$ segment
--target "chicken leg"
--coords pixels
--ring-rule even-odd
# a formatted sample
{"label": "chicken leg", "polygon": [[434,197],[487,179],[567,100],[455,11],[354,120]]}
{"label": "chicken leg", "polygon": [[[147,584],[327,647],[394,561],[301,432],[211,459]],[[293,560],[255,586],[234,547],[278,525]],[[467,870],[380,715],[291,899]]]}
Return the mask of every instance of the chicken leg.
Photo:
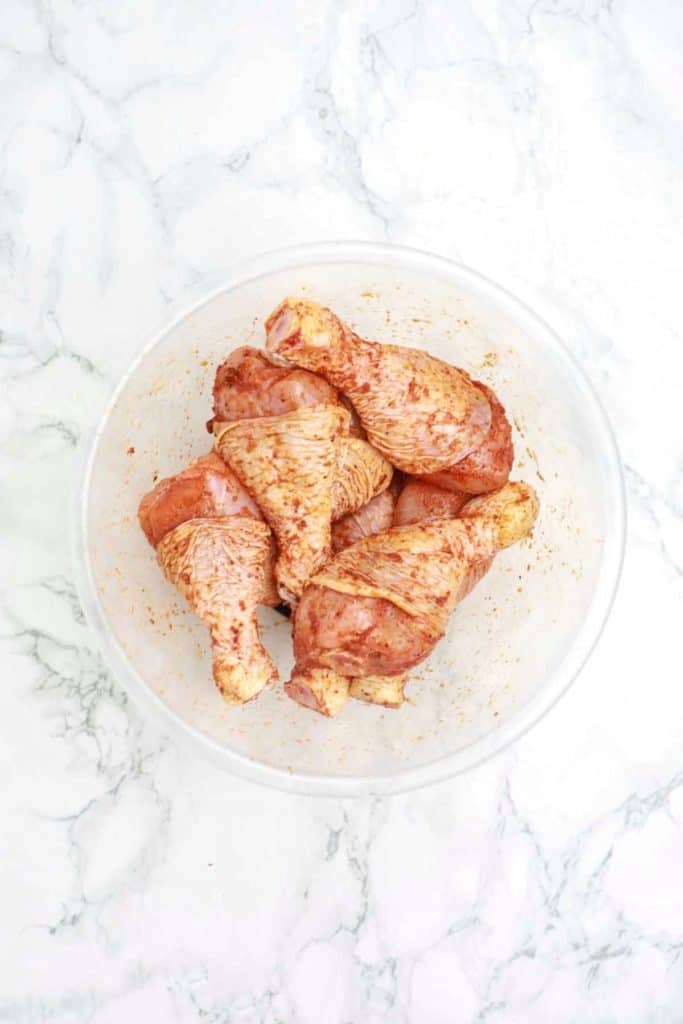
{"label": "chicken leg", "polygon": [[340,406],[324,404],[289,412],[282,415],[213,423],[216,451],[233,470],[259,505],[276,538],[278,552],[275,573],[280,593],[284,600],[294,604],[309,579],[327,560],[331,546],[332,488],[336,465],[336,439],[348,424],[348,414]]}
{"label": "chicken leg", "polygon": [[[156,548],[165,535],[182,523],[192,519],[234,516],[244,516],[261,521],[263,517],[258,507],[244,487],[219,456],[213,452],[197,459],[174,476],[160,480],[151,491],[144,496],[139,505],[138,516],[141,527],[151,545]],[[276,606],[280,600],[274,579],[275,546],[271,536],[264,571],[264,588],[259,600],[263,605]]]}
{"label": "chicken leg", "polygon": [[295,615],[294,644],[297,672],[323,666],[348,677],[395,676],[417,665],[433,648],[445,630],[450,612],[483,576],[496,552],[531,533],[539,505],[534,491],[523,483],[511,483],[493,495],[472,499],[456,519],[442,519],[396,528],[367,538],[340,553],[314,577],[301,598]]}
{"label": "chicken leg", "polygon": [[491,409],[485,394],[461,371],[421,351],[389,344],[380,344],[360,339],[329,310],[309,300],[286,299],[266,321],[266,348],[272,354],[298,366],[321,374],[351,400],[371,443],[398,468],[411,474],[425,474],[445,470],[475,450],[486,439],[491,423]]}
{"label": "chicken leg", "polygon": [[389,484],[394,469],[367,441],[350,434],[352,415],[328,381],[306,370],[275,366],[260,351],[246,347],[235,351],[217,370],[214,386],[214,418],[211,422],[217,450],[260,506],[275,535],[279,549],[276,574],[282,597],[292,603],[310,577],[330,554],[330,522],[356,510]]}
{"label": "chicken leg", "polygon": [[259,639],[256,607],[264,588],[266,564],[271,536],[267,526],[254,518],[241,516],[223,516],[214,518],[194,518],[178,525],[163,537],[157,548],[157,557],[166,576],[183,594],[192,608],[207,625],[211,635],[214,680],[227,703],[242,703],[255,697],[268,683],[277,679],[277,669]]}
{"label": "chicken leg", "polygon": [[512,468],[514,453],[512,441],[511,427],[502,405],[493,391],[481,382],[471,381],[474,385],[488,400],[491,410],[491,427],[482,444],[457,463],[447,469],[421,477],[425,482],[432,483],[446,490],[474,495],[491,492],[502,487],[508,479]]}

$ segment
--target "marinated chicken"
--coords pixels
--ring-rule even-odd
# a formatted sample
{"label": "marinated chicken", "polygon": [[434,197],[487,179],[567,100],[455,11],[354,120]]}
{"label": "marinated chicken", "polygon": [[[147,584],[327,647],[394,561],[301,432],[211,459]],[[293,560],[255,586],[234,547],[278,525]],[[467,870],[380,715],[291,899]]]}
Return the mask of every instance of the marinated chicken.
{"label": "marinated chicken", "polygon": [[391,527],[396,503],[396,498],[392,489],[388,488],[377,495],[356,511],[348,514],[332,525],[332,546],[334,553],[338,552],[362,539],[384,531]]}
{"label": "marinated chicken", "polygon": [[399,526],[412,524],[439,518],[456,517],[469,499],[469,495],[452,490],[446,490],[434,484],[426,482],[422,479],[409,478],[398,497],[394,511],[392,525]]}
{"label": "marinated chicken", "polygon": [[277,605],[283,598],[293,609],[295,667],[283,689],[293,700],[330,718],[338,714],[350,698],[391,708],[401,707],[409,670],[421,662],[444,634],[450,614],[490,568],[496,552],[530,535],[538,513],[537,495],[527,484],[508,482],[513,460],[512,434],[505,410],[492,390],[459,369],[416,349],[364,340],[329,310],[309,300],[286,299],[266,321],[266,352],[247,346],[235,350],[216,371],[213,392],[213,452],[160,483],[139,502],[139,520],[162,568],[210,630],[214,680],[227,702],[245,703],[278,677],[275,665],[261,642],[256,615],[257,604]]}
{"label": "marinated chicken", "polygon": [[275,536],[278,550],[275,574],[280,594],[285,601],[294,603],[310,578],[327,561],[331,548],[332,488],[336,466],[336,440],[348,426],[348,415],[339,405],[324,405],[304,408],[277,416],[213,423],[216,451],[234,471],[258,503]]}
{"label": "marinated chicken", "polygon": [[425,481],[435,484],[444,489],[473,495],[491,492],[502,487],[508,479],[512,468],[514,456],[510,424],[506,416],[504,408],[492,390],[480,382],[471,381],[487,399],[491,409],[491,426],[486,438],[477,448],[450,468],[422,477]]}
{"label": "marinated chicken", "polygon": [[259,351],[245,347],[235,352],[217,371],[214,389],[214,418],[212,423],[217,453],[228,463],[258,503],[275,536],[279,553],[275,571],[281,597],[293,604],[311,575],[326,562],[331,550],[331,521],[363,505],[389,484],[394,469],[368,442],[350,434],[352,416],[334,388],[321,378],[308,371],[274,366]]}
{"label": "marinated chicken", "polygon": [[374,497],[384,491],[392,481],[393,467],[380,453],[367,442],[361,439],[352,437],[343,437],[338,440],[335,472],[332,489],[332,517],[335,522],[367,505]]}
{"label": "marinated chicken", "polygon": [[266,347],[269,352],[298,366],[319,373],[350,399],[371,442],[394,466],[410,474],[427,474],[447,469],[472,452],[485,440],[491,425],[491,409],[485,394],[460,370],[419,350],[362,340],[328,309],[308,300],[286,299],[268,319]]}
{"label": "marinated chicken", "polygon": [[182,523],[164,536],[157,548],[158,560],[168,580],[177,586],[193,610],[208,626],[211,638],[214,681],[227,703],[243,703],[258,695],[267,684],[278,679],[277,669],[261,643],[256,616],[256,608],[264,589],[266,566],[270,548],[270,533],[266,524],[251,517],[238,516],[195,518]]}
{"label": "marinated chicken", "polygon": [[141,526],[149,542],[155,547],[167,532],[188,519],[199,517],[246,515],[258,519],[263,519],[258,507],[234,475],[215,453],[211,453],[196,460],[185,469],[173,477],[162,479],[140,502],[138,513]]}
{"label": "marinated chicken", "polygon": [[[246,516],[262,521],[263,517],[260,510],[247,491],[221,458],[213,452],[199,458],[173,477],[162,479],[140,502],[138,516],[142,529],[151,545],[156,548],[165,535],[178,525],[191,519],[236,516]],[[280,599],[276,588],[274,574],[275,546],[271,537],[266,561],[264,589],[259,602],[272,606],[278,605]]]}
{"label": "marinated chicken", "polygon": [[298,410],[323,404],[335,405],[341,402],[336,389],[321,376],[297,368],[278,366],[272,363],[262,351],[245,345],[233,351],[216,372],[213,390],[214,416],[217,421],[229,421],[280,415]]}
{"label": "marinated chicken", "polygon": [[176,476],[162,480],[141,501],[138,512],[141,526],[151,544],[156,548],[158,561],[168,579],[178,587],[192,608],[209,628],[212,643],[214,679],[224,698],[230,703],[241,703],[254,697],[268,682],[278,678],[275,667],[260,641],[255,611],[259,602],[274,604],[279,600],[274,587],[272,538],[257,506],[236,478],[218,456],[211,454],[197,460]]}
{"label": "marinated chicken", "polygon": [[312,580],[299,602],[294,623],[294,645],[297,673],[315,667],[330,668],[348,677],[394,676],[415,666],[430,652],[444,632],[451,611],[484,574],[495,552],[529,535],[539,510],[535,492],[523,483],[510,483],[494,495],[472,499],[456,519],[442,519],[394,528],[361,541],[337,555]]}

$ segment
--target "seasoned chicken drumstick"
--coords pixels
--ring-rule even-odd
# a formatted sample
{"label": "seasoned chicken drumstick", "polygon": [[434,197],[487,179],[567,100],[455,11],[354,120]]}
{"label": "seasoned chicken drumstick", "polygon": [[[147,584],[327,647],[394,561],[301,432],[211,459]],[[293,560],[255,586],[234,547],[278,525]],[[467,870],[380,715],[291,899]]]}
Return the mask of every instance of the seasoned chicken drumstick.
{"label": "seasoned chicken drumstick", "polygon": [[376,449],[366,441],[356,437],[342,436],[337,439],[335,472],[332,487],[332,518],[334,522],[366,505],[371,499],[385,491],[393,478],[393,467]]}
{"label": "seasoned chicken drumstick", "polygon": [[[305,616],[308,608],[312,616],[321,613],[320,630],[325,631],[325,622],[339,636],[350,638],[351,645],[377,644],[387,658],[397,642],[393,634],[403,631],[403,656],[405,661],[422,660],[424,640],[419,630],[413,637],[407,630],[405,613],[388,603],[372,597],[351,599],[344,594],[314,586],[305,591],[299,615]],[[312,667],[305,662],[296,666],[284,689],[294,700],[325,715],[337,715],[349,697],[395,709],[403,703],[407,671],[389,674],[368,673],[356,676],[348,676],[329,667]],[[477,499],[442,489],[418,479],[410,479],[400,493],[393,514],[393,525],[406,525],[453,518],[462,511],[465,519],[477,514]],[[346,517],[333,527],[333,544],[337,552],[362,539],[387,530],[391,527],[393,494],[389,488],[356,513]],[[491,554],[465,569],[458,591],[458,601],[487,573],[493,559]],[[510,509],[515,489],[521,487],[521,494],[526,495],[525,485],[509,485],[514,489],[495,501],[493,496],[479,500],[486,503],[483,511],[490,516],[499,514],[501,501]],[[359,672],[355,662],[345,670]],[[387,557],[397,558],[398,553],[390,551]],[[317,594],[309,602],[309,591]]]}
{"label": "seasoned chicken drumstick", "polygon": [[278,552],[275,573],[280,593],[284,600],[294,602],[301,593],[308,580],[326,561],[331,549],[332,487],[336,463],[336,439],[348,424],[348,415],[338,405],[319,405],[280,415],[227,422],[214,422],[215,447],[218,452],[238,476],[258,503],[276,538]]}
{"label": "seasoned chicken drumstick", "polygon": [[248,346],[243,346],[234,350],[216,371],[213,390],[214,416],[217,421],[241,420],[267,416],[275,416],[303,408],[326,404],[334,405],[340,402],[337,390],[322,377],[298,368],[278,366],[271,362],[262,351]]}
{"label": "seasoned chicken drumstick", "polygon": [[298,597],[309,578],[330,556],[331,520],[359,507],[388,485],[393,471],[388,462],[363,439],[348,435],[352,416],[328,382],[306,371],[273,366],[259,351],[244,347],[233,353],[217,372],[214,393],[214,431],[216,449],[233,470],[257,502],[276,537],[279,555],[275,571],[281,595],[291,603]]}
{"label": "seasoned chicken drumstick", "polygon": [[423,660],[443,634],[451,611],[484,574],[495,552],[530,534],[539,508],[535,492],[523,483],[511,483],[493,495],[472,499],[456,519],[441,519],[393,529],[361,541],[339,554],[314,577],[301,598],[295,617],[294,644],[296,663],[295,676],[312,668],[328,668],[348,677],[393,676],[404,672]]}
{"label": "seasoned chicken drumstick", "polygon": [[270,532],[252,499],[218,456],[212,454],[199,459],[175,477],[162,480],[141,501],[138,513],[141,526],[151,544],[156,547],[158,560],[167,578],[179,588],[196,614],[205,622],[211,633],[214,679],[224,698],[231,703],[241,703],[256,696],[267,683],[277,678],[276,668],[260,642],[255,611],[258,602],[276,603],[278,599],[272,587],[272,553]]}
{"label": "seasoned chicken drumstick", "polygon": [[332,545],[334,553],[338,552],[364,538],[385,531],[391,527],[396,503],[396,498],[392,489],[388,488],[375,496],[368,502],[355,511],[348,514],[332,525]]}
{"label": "seasoned chicken drumstick", "polygon": [[392,526],[402,526],[440,518],[455,518],[470,498],[469,495],[441,488],[420,478],[409,478],[398,497],[394,511]]}
{"label": "seasoned chicken drumstick", "polygon": [[491,410],[491,424],[489,432],[480,446],[454,465],[444,470],[421,477],[427,482],[435,484],[444,489],[473,495],[491,492],[502,487],[508,479],[512,468],[514,453],[510,425],[502,405],[493,391],[481,382],[471,381],[474,385],[488,400]]}
{"label": "seasoned chicken drumstick", "polygon": [[[324,667],[295,672],[285,686],[285,692],[295,701],[328,717],[333,717],[339,713],[350,696],[390,707],[398,707],[403,699],[404,675],[387,679],[376,677],[369,679],[350,679]],[[393,480],[391,485],[357,510],[344,516],[332,525],[332,547],[334,552],[339,552],[361,539],[388,530],[392,524],[397,490]]]}
{"label": "seasoned chicken drumstick", "polygon": [[242,703],[253,698],[269,683],[277,680],[277,669],[260,641],[255,610],[265,585],[265,569],[270,547],[270,532],[265,523],[239,516],[189,520],[177,527],[163,538],[157,550],[158,559],[167,578],[179,588],[192,608],[208,626],[211,636],[214,680],[227,703]]}
{"label": "seasoned chicken drumstick", "polygon": [[217,370],[213,389],[214,417],[209,423],[275,416],[321,405],[336,405],[349,412],[349,429],[338,437],[336,447],[336,464],[332,495],[332,516],[333,522],[358,508],[387,487],[392,478],[393,470],[391,464],[360,436],[362,431],[353,410],[344,404],[336,389],[319,375],[294,367],[275,366],[260,350],[245,346],[235,350]]}
{"label": "seasoned chicken drumstick", "polygon": [[235,476],[216,453],[212,452],[197,459],[176,475],[160,480],[149,493],[142,498],[138,511],[140,524],[150,544],[156,547],[165,534],[188,519],[204,517],[242,515],[261,520],[262,516],[256,504]]}
{"label": "seasoned chicken drumstick", "polygon": [[328,309],[308,300],[286,299],[266,321],[266,350],[296,365],[320,373],[351,400],[371,443],[398,468],[412,474],[425,474],[445,470],[475,450],[485,440],[491,425],[491,409],[485,394],[461,371],[418,350],[387,344],[380,344],[360,339]]}

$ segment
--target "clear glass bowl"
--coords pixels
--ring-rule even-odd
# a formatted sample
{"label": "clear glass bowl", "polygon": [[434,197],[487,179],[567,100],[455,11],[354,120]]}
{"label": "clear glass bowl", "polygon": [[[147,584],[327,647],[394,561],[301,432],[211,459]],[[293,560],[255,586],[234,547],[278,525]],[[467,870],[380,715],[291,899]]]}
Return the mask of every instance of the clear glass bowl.
{"label": "clear glass bowl", "polygon": [[[153,337],[124,376],[101,421],[89,453],[79,503],[78,567],[84,609],[111,669],[142,708],[174,725],[189,741],[235,774],[286,790],[329,795],[395,792],[433,782],[466,770],[511,743],[548,711],[580,670],[602,630],[614,596],[623,554],[625,515],[621,467],[611,428],[585,375],[550,328],[519,300],[473,271],[432,255],[396,246],[343,242],[294,247],[256,260]],[[238,344],[262,345],[264,318],[285,295],[308,294],[334,309],[367,337],[422,347],[494,385],[514,424],[517,459],[513,475],[535,485],[541,500],[541,515],[532,541],[500,553],[487,577],[455,612],[448,633],[408,687],[410,701],[396,712],[352,701],[337,720],[327,720],[295,705],[278,686],[243,708],[225,705],[212,683],[206,631],[163,577],[136,520],[137,503],[156,477],[171,474],[211,447],[206,429],[214,368]],[[264,638],[286,680],[291,663],[289,623],[273,611],[263,610]]]}

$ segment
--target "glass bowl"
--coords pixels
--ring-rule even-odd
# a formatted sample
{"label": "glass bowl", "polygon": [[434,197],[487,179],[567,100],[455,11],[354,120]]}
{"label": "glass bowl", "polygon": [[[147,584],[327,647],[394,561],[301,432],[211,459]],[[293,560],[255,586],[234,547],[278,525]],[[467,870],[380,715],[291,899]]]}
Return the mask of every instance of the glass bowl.
{"label": "glass bowl", "polygon": [[[578,673],[601,632],[613,600],[622,562],[625,517],[622,473],[613,434],[589,381],[549,326],[512,295],[475,272],[434,255],[390,245],[344,242],[303,246],[270,253],[240,270],[224,285],[155,334],[126,373],[101,420],[89,452],[79,500],[78,563],[83,606],[109,666],[137,703],[181,732],[196,747],[239,776],[291,791],[335,796],[395,792],[437,781],[468,769],[515,740],[548,711]],[[489,574],[454,613],[448,633],[408,686],[409,701],[398,712],[351,701],[337,719],[328,720],[296,705],[278,685],[244,707],[226,706],[212,683],[206,631],[163,576],[135,518],[138,502],[156,478],[174,473],[212,446],[206,430],[214,370],[232,348],[245,344],[263,345],[263,320],[285,295],[308,295],[329,306],[366,337],[424,348],[496,387],[514,426],[516,461],[512,477],[528,480],[538,491],[542,510],[532,540],[499,554]],[[272,610],[261,612],[265,641],[286,680],[291,663],[290,623]]]}

